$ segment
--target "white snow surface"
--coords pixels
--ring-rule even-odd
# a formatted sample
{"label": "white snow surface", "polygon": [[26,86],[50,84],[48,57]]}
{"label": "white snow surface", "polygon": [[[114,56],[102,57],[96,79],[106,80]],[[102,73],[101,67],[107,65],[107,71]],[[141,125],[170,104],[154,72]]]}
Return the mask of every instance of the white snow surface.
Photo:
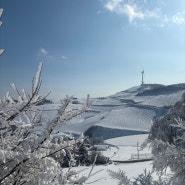
{"label": "white snow surface", "polygon": [[[63,132],[79,134],[83,133],[93,126],[100,126],[106,128],[125,130],[149,131],[154,118],[162,116],[168,111],[169,107],[173,105],[180,100],[182,95],[185,90],[185,84],[178,84],[166,86],[158,84],[144,84],[144,85],[133,87],[129,89],[115,94],[107,97],[93,98],[92,101],[91,111],[73,119],[69,122],[63,125],[59,130]],[[55,105],[47,105],[50,107],[44,106],[44,111],[50,119],[56,112],[58,105],[54,104]],[[82,105],[77,104],[73,104],[73,108],[78,108]],[[106,134],[105,132],[101,134]]]}
{"label": "white snow surface", "polygon": [[[144,169],[147,169],[147,171],[152,171],[152,162],[150,161],[146,162],[145,162],[126,164],[121,163],[119,164],[104,165],[95,166],[94,170],[93,168],[92,176],[87,180],[86,184],[100,185],[104,184],[109,185],[117,185],[119,181],[116,179],[111,178],[111,177],[108,172],[108,170],[111,170],[117,172],[120,170],[124,171],[129,178],[133,181],[135,177],[136,177],[144,172]],[[86,167],[80,166],[82,167],[77,167],[73,169],[78,172],[79,176],[79,177],[84,176],[88,176],[89,173],[91,169],[91,167]]]}
{"label": "white snow surface", "polygon": [[[147,147],[143,149],[141,149],[141,146],[148,136],[148,134],[140,134],[142,135],[138,135],[119,137],[106,140],[105,141],[106,143],[112,145],[107,151],[103,152],[103,153],[105,156],[110,158],[111,160],[120,161],[130,160],[131,159],[131,155],[136,155],[138,154],[137,147],[138,145],[139,155],[139,156],[146,155],[145,159],[147,156],[151,156],[151,150]],[[139,158],[141,158],[140,156]]]}
{"label": "white snow surface", "polygon": [[[128,177],[132,180],[139,175],[143,173],[144,169],[147,169],[147,171],[152,171],[152,161],[146,161],[148,162],[128,163],[115,163],[108,165],[101,165],[95,166],[93,170],[92,175],[88,180],[86,184],[93,182],[92,184],[95,185],[100,185],[104,184],[109,185],[114,185],[118,184],[118,180],[114,179],[112,179],[107,170],[111,170],[117,172],[120,170],[124,171]],[[115,158],[111,160],[127,160],[130,158],[131,154],[135,154],[137,150],[136,146],[137,142],[141,144],[144,142],[148,135],[144,134],[145,135],[140,135],[128,136],[110,139],[109,139],[104,142],[117,146],[119,149],[116,151],[114,147],[112,147],[104,153],[108,156],[111,156],[113,152],[115,153],[114,157]],[[88,167],[84,166],[81,166],[73,168],[75,171],[79,172],[79,177],[84,176],[88,176],[89,173],[91,169],[91,166]],[[141,153],[150,153],[150,149],[146,148],[142,151],[139,152]],[[154,178],[156,178],[156,174],[153,174]]]}

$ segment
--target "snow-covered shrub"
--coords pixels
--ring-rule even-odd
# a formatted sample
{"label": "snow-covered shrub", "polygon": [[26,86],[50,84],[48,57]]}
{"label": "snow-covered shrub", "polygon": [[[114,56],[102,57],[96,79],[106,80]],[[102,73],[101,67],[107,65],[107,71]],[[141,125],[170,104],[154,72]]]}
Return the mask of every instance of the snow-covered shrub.
{"label": "snow-covered shrub", "polygon": [[117,172],[110,170],[108,170],[110,176],[114,179],[118,180],[118,182],[119,180],[118,185],[132,185],[132,184],[131,180],[127,177],[124,171],[120,170]]}
{"label": "snow-covered shrub", "polygon": [[137,176],[139,177],[136,177],[134,183],[133,181],[133,185],[167,185],[167,183],[162,180],[160,176],[159,176],[158,180],[154,180],[152,174],[152,172],[148,171],[145,169],[143,173]]}
{"label": "snow-covered shrub", "polygon": [[146,169],[145,169],[143,174],[140,174],[135,180],[133,184],[134,185],[153,185],[153,178],[151,172],[147,172]]}
{"label": "snow-covered shrub", "polygon": [[[79,110],[70,110],[68,107],[72,98],[68,97],[61,102],[61,106],[55,118],[51,121],[42,123],[40,117],[42,116],[42,112],[38,108],[37,104],[43,102],[48,95],[40,96],[39,93],[41,82],[40,78],[42,69],[42,63],[40,63],[36,77],[32,84],[32,90],[30,94],[24,90],[19,91],[15,84],[12,84],[12,87],[17,94],[17,98],[11,96],[8,92],[5,97],[0,99],[0,172],[0,184],[4,185],[19,184],[26,184],[33,185],[38,184],[42,185],[51,184],[55,185],[62,184],[69,184],[78,183],[78,178],[76,174],[70,170],[64,173],[61,166],[57,160],[54,160],[53,155],[65,156],[67,152],[73,153],[74,148],[83,143],[84,137],[70,140],[70,139],[62,141],[62,138],[60,138],[62,142],[52,142],[53,138],[52,136],[60,125],[65,123],[74,117],[79,115],[87,111],[89,107],[89,101]],[[70,166],[72,166],[72,157],[70,161]]]}
{"label": "snow-covered shrub", "polygon": [[[52,155],[53,158],[59,162],[62,167],[77,166],[89,166],[93,164],[95,160],[95,164],[97,165],[102,164],[107,164],[109,161],[110,163],[109,158],[105,157],[100,150],[97,150],[97,146],[103,146],[104,148],[104,145],[91,145],[91,138],[88,138],[83,136],[84,138],[82,141],[81,139],[79,143],[77,138],[76,140],[76,144],[74,145],[72,150],[65,150],[65,155],[63,154],[56,154]],[[96,157],[96,161],[95,159]]]}
{"label": "snow-covered shrub", "polygon": [[84,159],[85,165],[91,165],[94,161],[96,157],[96,159],[95,164],[98,165],[102,164],[106,164],[110,162],[109,158],[104,156],[102,152],[103,151],[107,149],[107,147],[108,146],[104,145],[104,140],[102,138],[94,137],[87,137],[84,144],[86,147],[86,154]]}
{"label": "snow-covered shrub", "polygon": [[125,172],[121,170],[120,170],[117,172],[110,170],[108,170],[109,174],[113,179],[117,179],[119,181],[118,184],[121,185],[169,185],[171,184],[166,184],[168,183],[162,181],[160,177],[159,178],[158,180],[154,180],[152,176],[152,172],[147,172],[146,168],[144,171],[144,172],[136,177],[134,181],[133,181],[127,177]]}
{"label": "snow-covered shrub", "polygon": [[95,159],[96,158],[95,164],[98,165],[107,164],[109,163],[110,165],[110,161],[109,158],[104,156],[102,152],[94,150],[90,150],[88,153],[88,158],[86,159],[86,163],[87,165],[91,165]]}
{"label": "snow-covered shrub", "polygon": [[176,103],[172,108],[167,115],[162,118],[155,121],[152,126],[148,140],[152,149],[152,152],[154,156],[154,160],[153,165],[154,169],[160,174],[164,175],[167,171],[171,171],[171,175],[169,176],[169,180],[172,185],[180,185],[184,184],[185,180],[185,92],[182,97],[182,100]]}
{"label": "snow-covered shrub", "polygon": [[[86,165],[90,164],[86,161],[88,161],[88,149],[85,144],[85,142],[84,142],[86,138],[83,135],[77,139],[71,138],[69,138],[65,136],[63,138],[59,143],[63,142],[63,144],[66,140],[69,141],[69,140],[72,141],[72,140],[76,143],[70,147],[70,151],[69,148],[63,149],[64,153],[56,153],[50,156],[52,157],[57,161],[60,163],[61,167],[79,166],[80,165]],[[58,142],[56,139],[55,140],[55,142]],[[91,165],[93,163],[92,161]],[[68,139],[65,139],[66,138]]]}
{"label": "snow-covered shrub", "polygon": [[95,145],[104,144],[104,140],[102,138],[98,137],[89,137],[88,139],[88,143],[93,146]]}

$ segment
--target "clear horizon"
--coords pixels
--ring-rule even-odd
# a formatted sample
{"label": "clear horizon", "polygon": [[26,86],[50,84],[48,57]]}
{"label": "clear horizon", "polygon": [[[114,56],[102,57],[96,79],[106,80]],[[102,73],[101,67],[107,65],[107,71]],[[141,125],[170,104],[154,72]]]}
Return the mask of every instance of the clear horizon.
{"label": "clear horizon", "polygon": [[73,95],[80,98],[85,97],[89,94],[93,97],[99,97],[111,95],[115,93],[141,84],[141,72],[144,68],[145,74],[144,82],[150,84],[154,83],[167,85],[180,83],[184,83],[185,75],[185,39],[184,35],[185,31],[185,1],[181,0],[173,1],[156,0],[155,2],[151,0],[143,0],[139,1],[135,0],[62,0],[51,1],[47,0],[38,0],[26,1],[22,0],[14,1],[6,0],[1,3],[1,8],[5,9],[0,21],[4,22],[0,28],[0,49],[5,49],[4,53],[0,58],[0,96],[4,96],[7,91],[11,91],[10,83],[15,83],[21,89],[31,90],[32,80],[36,73],[39,61],[43,62],[41,95],[46,93],[51,90],[50,99],[60,99],[67,95]]}

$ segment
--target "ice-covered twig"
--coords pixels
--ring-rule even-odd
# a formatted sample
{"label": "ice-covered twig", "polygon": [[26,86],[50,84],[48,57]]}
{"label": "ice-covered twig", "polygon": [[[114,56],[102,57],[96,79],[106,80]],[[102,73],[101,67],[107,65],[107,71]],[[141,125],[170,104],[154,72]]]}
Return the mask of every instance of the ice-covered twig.
{"label": "ice-covered twig", "polygon": [[0,10],[0,19],[3,13],[3,9],[1,7]]}
{"label": "ice-covered twig", "polygon": [[40,81],[42,68],[42,63],[40,63],[37,71],[35,83],[33,85],[32,93],[30,96],[24,89],[21,91],[20,92],[14,83],[11,84],[11,85],[13,89],[18,95],[18,96],[17,100],[16,100],[10,96],[9,91],[6,96],[6,101],[12,106],[9,106],[9,110],[5,111],[9,114],[4,113],[2,117],[4,117],[6,121],[11,121],[17,117],[17,116],[26,111],[32,107],[36,105],[46,99],[46,98],[50,93],[50,92],[43,97],[38,95],[40,89],[41,83],[41,79]]}

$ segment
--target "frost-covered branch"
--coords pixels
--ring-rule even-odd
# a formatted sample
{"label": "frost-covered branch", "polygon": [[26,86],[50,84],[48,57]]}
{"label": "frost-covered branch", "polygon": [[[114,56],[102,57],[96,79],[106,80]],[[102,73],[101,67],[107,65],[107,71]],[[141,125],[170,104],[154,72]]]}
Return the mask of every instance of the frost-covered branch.
{"label": "frost-covered branch", "polygon": [[[40,62],[34,83],[32,83],[32,93],[30,94],[23,90],[18,90],[15,84],[11,85],[18,97],[17,99],[13,98],[8,92],[3,99],[0,100],[0,130],[1,134],[0,141],[0,184],[32,184],[30,185],[39,184],[63,184],[77,182],[77,176],[70,172],[64,173],[62,169],[62,165],[59,161],[63,160],[68,153],[71,158],[69,164],[73,164],[75,162],[74,153],[82,144],[84,140],[84,136],[77,139],[66,139],[61,136],[60,141],[53,141],[53,136],[61,125],[66,123],[73,118],[89,110],[89,97],[87,102],[81,109],[77,110],[69,109],[72,97],[66,97],[61,103],[61,107],[59,108],[57,116],[48,122],[43,122],[39,118],[42,113],[38,108],[37,104],[44,100],[46,96],[43,97],[39,96],[39,92],[41,85],[41,79],[40,81],[42,66]],[[41,126],[39,133],[36,130]],[[75,180],[70,177],[74,176]]]}
{"label": "frost-covered branch", "polygon": [[131,181],[126,175],[124,171],[120,170],[117,172],[110,170],[108,170],[110,176],[114,179],[120,180],[119,181],[119,183],[117,184],[122,185],[133,185]]}
{"label": "frost-covered branch", "polygon": [[[3,9],[1,7],[0,10],[0,20],[1,18],[1,17],[3,13]],[[0,49],[0,56],[4,53],[4,49]],[[0,21],[0,28],[2,24],[2,21]]]}
{"label": "frost-covered branch", "polygon": [[[40,63],[35,78],[32,82],[32,88],[31,93],[29,93],[23,89],[20,91],[14,83],[11,84],[12,88],[17,96],[17,98],[11,96],[9,92],[7,92],[6,96],[0,99],[0,184],[5,185],[36,185],[34,184],[43,185],[51,185],[72,184],[79,183],[77,175],[70,170],[66,172],[63,172],[62,165],[65,156],[69,153],[71,157],[69,165],[71,162],[76,160],[74,155],[78,148],[84,140],[84,138],[74,139],[65,138],[61,136],[58,142],[53,141],[53,136],[60,125],[65,123],[74,117],[80,115],[88,110],[89,102],[81,109],[77,111],[67,109],[70,103],[70,98],[66,98],[62,104],[57,116],[51,121],[47,122],[42,119],[42,112],[37,105],[46,99],[49,93],[44,96],[39,96],[39,91],[42,83],[41,81],[42,63]],[[3,11],[0,7],[0,18],[1,18]],[[0,49],[0,54],[1,56],[5,49]],[[0,20],[0,26],[3,24]]]}
{"label": "frost-covered branch", "polygon": [[3,13],[3,9],[1,7],[0,10],[0,19]]}
{"label": "frost-covered branch", "polygon": [[[42,67],[42,63],[40,63],[38,69],[35,82],[34,84],[34,88],[31,94],[27,93],[23,88],[21,91],[17,89],[16,85],[13,82],[11,85],[15,93],[17,93],[18,97],[19,98],[15,99],[11,96],[9,92],[8,92],[4,98],[0,100],[1,104],[0,105],[0,114],[1,114],[4,121],[8,121],[9,122],[13,120],[18,116],[21,114],[25,114],[28,110],[37,111],[37,110],[34,106],[41,102],[45,100],[46,98],[50,93],[50,92],[44,96],[43,97],[38,95],[40,89],[41,81],[40,79]],[[6,109],[3,108],[6,107]]]}
{"label": "frost-covered branch", "polygon": [[148,144],[149,142],[151,147],[154,158],[153,166],[156,171],[161,174],[166,174],[167,170],[171,172],[169,179],[170,179],[171,185],[180,185],[184,184],[185,180],[185,92],[182,96],[182,100],[178,102],[170,109],[169,113],[162,118],[160,119],[155,120],[155,121],[152,126],[148,140]]}
{"label": "frost-covered branch", "polygon": [[[5,50],[4,49],[0,49],[0,57],[4,52]],[[0,21],[0,27],[2,23]]]}

